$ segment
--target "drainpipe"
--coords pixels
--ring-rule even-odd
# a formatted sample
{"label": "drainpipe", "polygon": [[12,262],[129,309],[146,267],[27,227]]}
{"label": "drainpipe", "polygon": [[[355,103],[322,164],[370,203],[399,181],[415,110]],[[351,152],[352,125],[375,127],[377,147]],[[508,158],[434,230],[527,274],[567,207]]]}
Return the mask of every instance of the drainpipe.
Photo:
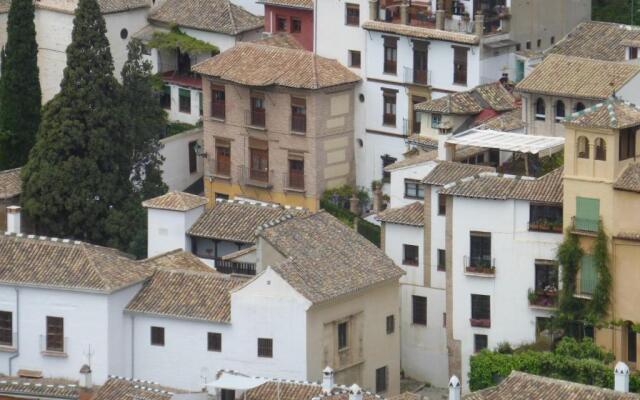
{"label": "drainpipe", "polygon": [[19,338],[20,308],[20,303],[19,288],[15,287],[16,297],[16,342],[15,344],[16,348],[16,352],[8,358],[9,366],[9,376],[13,375],[12,374],[12,363],[15,358],[19,357],[20,353],[19,346]]}
{"label": "drainpipe", "polygon": [[131,372],[130,376],[132,380],[133,379],[135,378],[134,370],[135,364],[135,349],[134,345],[135,335],[135,317],[132,313],[131,316],[131,350],[130,348],[131,354]]}

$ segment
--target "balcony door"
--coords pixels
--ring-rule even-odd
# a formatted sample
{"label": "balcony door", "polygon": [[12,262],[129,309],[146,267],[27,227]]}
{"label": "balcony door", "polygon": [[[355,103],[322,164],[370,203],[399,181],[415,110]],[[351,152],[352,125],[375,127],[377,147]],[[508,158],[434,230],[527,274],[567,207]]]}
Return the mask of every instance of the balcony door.
{"label": "balcony door", "polygon": [[427,49],[428,43],[424,42],[416,41],[414,42],[413,59],[413,82],[421,84],[428,84],[428,54]]}
{"label": "balcony door", "polygon": [[250,149],[250,179],[255,181],[264,182],[268,182],[269,161],[268,150],[268,146],[267,142],[254,140]]}

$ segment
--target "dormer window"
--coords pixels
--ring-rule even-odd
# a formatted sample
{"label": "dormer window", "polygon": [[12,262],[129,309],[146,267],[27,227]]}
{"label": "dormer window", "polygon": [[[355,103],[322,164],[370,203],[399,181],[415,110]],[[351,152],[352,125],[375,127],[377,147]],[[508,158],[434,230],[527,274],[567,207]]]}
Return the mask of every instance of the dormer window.
{"label": "dormer window", "polygon": [[636,47],[629,47],[629,58],[630,60],[634,60],[638,58],[638,48]]}
{"label": "dormer window", "polygon": [[535,104],[535,119],[541,121],[545,121],[546,117],[546,109],[544,100],[542,98],[538,98]]}
{"label": "dormer window", "polygon": [[587,159],[589,158],[589,141],[585,136],[581,136],[578,138],[577,145],[577,154],[578,158],[582,158]]}

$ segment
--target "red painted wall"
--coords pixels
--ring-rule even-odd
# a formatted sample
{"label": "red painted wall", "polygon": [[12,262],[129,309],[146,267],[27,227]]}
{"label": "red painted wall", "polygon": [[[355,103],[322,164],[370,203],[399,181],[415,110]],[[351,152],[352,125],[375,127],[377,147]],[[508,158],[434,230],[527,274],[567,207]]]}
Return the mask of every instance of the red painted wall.
{"label": "red painted wall", "polygon": [[[281,33],[276,30],[276,16],[286,17],[287,21],[287,24],[285,32],[289,33],[301,43],[306,50],[313,51],[313,11],[274,6],[265,4],[265,32],[270,33]],[[291,32],[292,23],[291,20],[292,17],[296,17],[300,19],[301,23],[301,33],[295,33]]]}

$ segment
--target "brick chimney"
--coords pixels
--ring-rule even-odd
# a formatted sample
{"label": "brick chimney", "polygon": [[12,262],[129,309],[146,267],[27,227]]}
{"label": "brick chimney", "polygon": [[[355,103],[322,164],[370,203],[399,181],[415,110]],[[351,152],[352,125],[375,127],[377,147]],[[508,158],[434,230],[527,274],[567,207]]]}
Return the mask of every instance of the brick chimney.
{"label": "brick chimney", "polygon": [[17,206],[8,206],[7,209],[7,233],[20,234],[21,232],[21,207]]}
{"label": "brick chimney", "polygon": [[614,391],[621,392],[625,393],[629,392],[630,371],[628,367],[625,363],[620,361],[615,365],[614,372]]}
{"label": "brick chimney", "polygon": [[457,376],[453,375],[450,380],[449,383],[449,393],[448,400],[461,400],[461,387],[460,382]]}

